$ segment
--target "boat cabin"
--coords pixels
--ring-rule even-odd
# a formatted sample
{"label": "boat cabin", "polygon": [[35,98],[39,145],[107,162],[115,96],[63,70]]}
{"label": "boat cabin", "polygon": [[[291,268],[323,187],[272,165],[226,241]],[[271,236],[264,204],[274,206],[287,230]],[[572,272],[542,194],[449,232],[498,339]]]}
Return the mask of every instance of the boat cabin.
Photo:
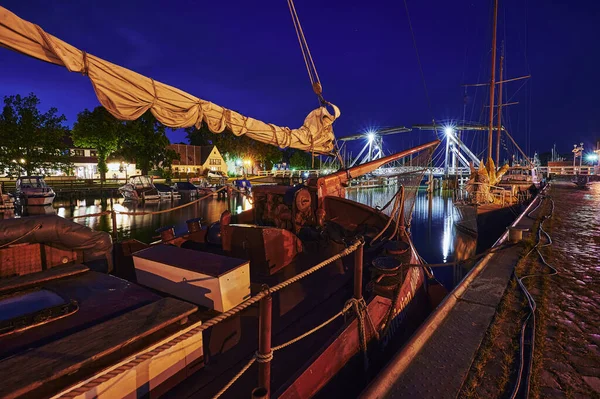
{"label": "boat cabin", "polygon": [[42,176],[22,176],[17,179],[16,184],[16,191],[19,192],[24,191],[25,189],[29,189],[50,188],[45,182]]}
{"label": "boat cabin", "polygon": [[518,182],[535,184],[539,182],[539,180],[535,168],[528,167],[524,166],[512,166],[502,178],[502,182]]}
{"label": "boat cabin", "polygon": [[129,183],[133,185],[136,190],[141,189],[154,188],[154,186],[150,177],[145,175],[137,175],[135,176],[131,176],[129,179]]}

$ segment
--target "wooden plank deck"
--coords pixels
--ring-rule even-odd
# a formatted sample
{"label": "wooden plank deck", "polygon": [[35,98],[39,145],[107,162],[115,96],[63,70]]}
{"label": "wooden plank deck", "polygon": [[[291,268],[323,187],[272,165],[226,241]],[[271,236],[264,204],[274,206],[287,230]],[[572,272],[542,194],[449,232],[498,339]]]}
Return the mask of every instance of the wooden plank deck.
{"label": "wooden plank deck", "polygon": [[197,310],[196,306],[188,303],[171,298],[164,298],[158,301],[73,334],[38,348],[30,350],[6,359],[0,363],[0,373],[3,377],[3,382],[0,386],[0,398],[15,398],[29,393],[45,384],[72,373],[97,361],[172,324],[177,322],[191,314]]}
{"label": "wooden plank deck", "polygon": [[0,279],[0,294],[4,294],[16,290],[28,288],[38,284],[53,280],[76,275],[89,271],[87,266],[79,264],[72,264],[53,268],[43,271],[26,275],[11,277]]}

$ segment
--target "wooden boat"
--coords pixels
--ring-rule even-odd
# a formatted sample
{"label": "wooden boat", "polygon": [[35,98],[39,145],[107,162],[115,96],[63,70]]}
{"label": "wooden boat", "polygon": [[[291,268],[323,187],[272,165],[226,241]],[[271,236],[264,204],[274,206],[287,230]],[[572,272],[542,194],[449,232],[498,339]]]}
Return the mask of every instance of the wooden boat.
{"label": "wooden boat", "polygon": [[[169,397],[207,397],[220,392],[253,356],[260,336],[259,380],[250,369],[225,393],[225,397],[262,396],[301,397],[342,395],[357,391],[426,316],[428,309],[424,271],[404,225],[403,190],[399,190],[391,218],[383,212],[343,198],[348,181],[403,157],[422,151],[432,151],[439,140],[324,177],[309,179],[307,186],[284,187],[274,186],[254,190],[254,209],[237,215],[223,214],[220,221],[201,229],[197,221],[190,221],[188,234],[177,238],[171,227],[161,230],[162,243],[152,247],[132,240],[115,245],[115,275],[124,278],[118,282],[132,290],[128,293],[106,284],[88,281],[74,290],[105,292],[108,285],[128,307],[117,317],[114,313],[86,323],[90,330],[80,336],[69,320],[91,312],[72,312],[58,301],[64,317],[24,330],[45,335],[59,322],[66,323],[66,330],[55,331],[58,342],[48,348],[39,343],[36,351],[23,352],[18,364],[14,355],[0,361],[3,396],[42,395],[67,398],[157,396],[169,389]],[[215,134],[227,130],[265,143],[328,155],[334,148],[333,122],[340,116],[339,108],[323,99],[320,82],[312,82],[321,105],[307,115],[301,127],[294,129],[273,125],[237,113],[111,63],[72,46],[0,7],[0,45],[82,73],[92,80],[99,100],[116,119],[133,120],[149,110],[161,123],[174,128],[197,126],[203,123]],[[26,371],[7,377],[18,365],[25,367],[33,360],[40,360],[37,369],[25,376]],[[81,297],[110,312],[114,302],[104,303],[100,294],[93,301],[91,293]],[[291,344],[277,351],[271,368],[270,338],[277,344]],[[141,302],[126,302],[123,298],[155,304],[151,309],[128,316],[131,311],[141,309]],[[146,290],[134,285],[137,280],[166,298],[149,297]],[[100,324],[108,318],[114,319],[109,329]],[[226,282],[228,274],[236,271],[236,279]],[[155,315],[157,310],[167,311],[169,317]],[[303,50],[307,44],[299,36]],[[185,303],[172,298],[185,297]],[[312,268],[324,261],[318,270]]]}
{"label": "wooden boat", "polygon": [[[35,395],[63,397],[121,397],[151,391],[153,395],[167,391],[172,397],[213,396],[255,350],[259,332],[256,306],[251,306],[202,333],[191,333],[206,321],[261,291],[264,284],[274,286],[295,276],[343,250],[361,234],[365,240],[363,256],[348,256],[273,294],[272,338],[276,344],[294,338],[345,308],[348,300],[364,290],[366,300],[360,318],[351,312],[277,354],[269,381],[272,392],[281,397],[306,397],[359,389],[429,312],[422,267],[400,267],[419,264],[418,255],[403,228],[380,211],[343,198],[343,182],[357,174],[348,169],[299,187],[266,186],[255,192],[255,208],[235,216],[226,213],[218,223],[201,229],[197,220],[190,221],[189,233],[176,238],[169,229],[163,231],[163,243],[152,247],[135,241],[122,242],[115,247],[115,274],[125,280],[77,265],[82,260],[98,258],[98,253],[76,254],[82,242],[111,242],[105,233],[94,233],[79,225],[75,242],[52,242],[56,239],[43,234],[37,238],[44,243],[29,243],[27,248],[10,246],[4,250],[32,253],[32,246],[43,249],[47,264],[31,269],[35,273],[0,281],[8,296],[0,296],[0,305],[15,300],[46,304],[9,322],[23,327],[1,338],[0,376],[32,362],[44,353],[60,354],[35,364],[35,373],[19,372],[4,380],[1,396]],[[238,298],[224,308],[216,306],[217,301],[206,293],[206,281],[219,279],[211,265],[237,264],[225,272],[245,267],[249,281],[225,290],[225,298]],[[0,246],[13,238],[5,233],[19,234],[40,224],[49,232],[58,217],[14,219],[11,226],[0,224]],[[258,384],[249,371],[224,397],[241,397]],[[38,311],[46,312],[43,323],[24,324],[23,320],[39,320]],[[140,264],[141,259],[159,265],[153,269]],[[72,234],[60,234],[60,239],[74,239]],[[287,218],[283,205],[295,216]],[[60,219],[69,230],[73,223]],[[135,282],[148,285],[152,291],[138,286]],[[194,273],[182,280],[180,273]],[[373,240],[382,231],[383,240]],[[359,341],[361,328],[366,335]]]}
{"label": "wooden boat", "polygon": [[152,180],[149,176],[141,175],[134,176],[131,176],[128,183],[118,189],[125,199],[131,201],[156,201],[161,199],[158,191],[152,182]]}
{"label": "wooden boat", "polygon": [[42,176],[22,176],[16,179],[16,187],[15,196],[21,205],[26,206],[47,206],[51,205],[56,195],[55,194],[51,187],[46,184]]}

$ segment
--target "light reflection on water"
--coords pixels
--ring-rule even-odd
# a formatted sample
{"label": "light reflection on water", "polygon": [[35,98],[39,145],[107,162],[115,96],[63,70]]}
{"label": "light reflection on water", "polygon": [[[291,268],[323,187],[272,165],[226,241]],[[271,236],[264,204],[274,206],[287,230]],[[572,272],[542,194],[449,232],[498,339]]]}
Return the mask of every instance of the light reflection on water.
{"label": "light reflection on water", "polygon": [[[150,202],[142,204],[126,201],[122,198],[113,198],[114,208],[117,212],[116,221],[119,238],[134,238],[144,242],[153,241],[158,235],[155,230],[164,226],[174,226],[177,235],[187,231],[186,220],[201,217],[207,222],[217,221],[223,211],[229,209],[229,200],[213,197],[196,203],[180,209],[159,214],[129,215],[119,212],[155,212],[171,208],[190,202],[185,200]],[[88,198],[81,200],[74,200],[72,204],[67,200],[55,200],[54,205],[57,214],[64,217],[71,217],[99,213],[110,209],[110,199],[98,199]],[[98,217],[86,217],[74,219],[78,222],[95,230],[112,231],[112,223],[109,214]],[[238,213],[252,207],[246,197],[236,196],[231,199],[231,209],[235,209]]]}
{"label": "light reflection on water", "polygon": [[[446,263],[471,257],[474,250],[474,239],[456,231],[454,224],[456,216],[451,197],[447,195],[437,194],[430,199],[425,190],[421,188],[416,196],[410,230],[413,241],[420,255],[429,263]],[[184,208],[159,214],[129,215],[117,212],[116,221],[119,238],[134,238],[144,242],[154,241],[158,235],[154,230],[166,226],[174,225],[177,235],[187,231],[186,220],[200,216],[208,223],[217,221],[224,210],[231,209],[238,213],[251,208],[250,202],[244,196],[238,195],[230,199],[209,198]],[[54,207],[59,216],[68,217],[99,213],[110,209],[110,199],[87,198],[70,202],[66,200],[55,200]],[[372,206],[383,207],[393,196],[399,188],[395,185],[382,188],[352,189],[347,191],[347,198]],[[140,204],[133,202],[125,202],[123,198],[114,198],[113,202],[115,210],[123,212],[151,212],[168,209],[189,202],[184,200],[159,202]],[[447,288],[451,288],[463,275],[453,267],[435,268],[435,275]],[[112,223],[109,215],[98,217],[85,217],[74,220],[95,230],[111,231]],[[386,212],[391,210],[391,205]]]}
{"label": "light reflection on water", "polygon": [[[452,197],[447,194],[437,192],[432,197],[428,196],[424,188],[418,191],[415,200],[410,229],[412,239],[421,257],[428,263],[435,264],[452,262],[456,260],[464,260],[474,255],[476,243],[475,239],[456,230],[454,223],[457,215],[452,202]],[[389,186],[382,188],[360,189],[348,190],[346,198],[374,206],[384,206],[397,191],[398,186]],[[463,271],[455,266],[433,268],[436,278],[447,288],[451,288],[458,283],[463,276]]]}

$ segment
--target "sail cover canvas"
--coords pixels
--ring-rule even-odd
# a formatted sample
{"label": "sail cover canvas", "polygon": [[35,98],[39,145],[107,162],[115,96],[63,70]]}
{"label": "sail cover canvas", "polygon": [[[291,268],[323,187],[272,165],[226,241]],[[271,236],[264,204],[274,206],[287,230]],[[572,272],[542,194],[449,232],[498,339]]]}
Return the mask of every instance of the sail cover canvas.
{"label": "sail cover canvas", "polygon": [[308,114],[300,128],[292,129],[256,120],[197,97],[87,53],[49,34],[37,25],[20,18],[5,8],[0,7],[0,45],[20,53],[54,64],[66,67],[69,71],[81,73],[89,77],[100,103],[116,118],[122,120],[135,120],[148,110],[163,124],[171,128],[200,127],[204,122],[212,133],[221,133],[227,129],[239,136],[244,134],[252,139],[281,147],[290,147],[318,153],[330,153],[334,145],[333,123],[340,114],[338,107],[331,105],[331,112],[323,105]]}

